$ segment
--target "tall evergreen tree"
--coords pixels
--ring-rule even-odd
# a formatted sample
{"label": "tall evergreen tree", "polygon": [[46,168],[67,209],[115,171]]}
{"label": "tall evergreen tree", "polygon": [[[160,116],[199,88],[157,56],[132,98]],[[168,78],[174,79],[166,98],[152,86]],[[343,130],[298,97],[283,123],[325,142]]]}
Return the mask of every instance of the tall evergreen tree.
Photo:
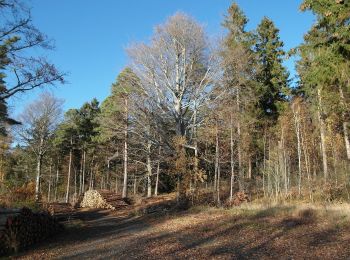
{"label": "tall evergreen tree", "polygon": [[[256,73],[258,66],[256,56],[252,49],[253,40],[252,33],[245,29],[248,20],[235,2],[229,9],[224,21],[223,26],[229,30],[224,42],[223,63],[225,90],[229,94],[224,97],[223,113],[226,110],[229,114],[230,125],[231,163],[231,198],[232,196],[232,186],[235,179],[234,174],[235,163],[233,158],[237,157],[238,163],[238,181],[240,189],[243,189],[244,168],[251,169],[249,163],[249,159],[253,154],[253,141],[252,137],[255,130],[253,126],[256,119],[256,104],[258,95],[257,91]],[[248,170],[247,176],[251,177],[251,171]],[[234,152],[234,143],[236,144],[236,155]]]}
{"label": "tall evergreen tree", "polygon": [[[129,147],[130,117],[130,109],[132,100],[131,97],[138,91],[137,87],[139,83],[139,79],[130,68],[125,68],[118,76],[115,83],[112,85],[111,94],[102,104],[101,108],[100,129],[100,139],[111,142],[119,141],[123,142],[123,166],[124,169],[122,197],[127,197],[128,173],[128,161],[129,157],[128,153]],[[119,150],[114,147],[114,153]],[[115,156],[111,156],[111,159],[116,159]],[[117,185],[117,178],[116,180],[116,187]]]}
{"label": "tall evergreen tree", "polygon": [[267,118],[273,122],[277,120],[279,112],[282,107],[282,103],[286,101],[286,94],[288,86],[288,79],[289,75],[286,69],[283,65],[283,59],[285,55],[283,48],[284,45],[279,36],[279,31],[271,20],[265,17],[258,26],[256,33],[256,37],[255,52],[257,53],[259,62],[261,67],[257,79],[260,84],[260,98],[259,105],[263,118]]}

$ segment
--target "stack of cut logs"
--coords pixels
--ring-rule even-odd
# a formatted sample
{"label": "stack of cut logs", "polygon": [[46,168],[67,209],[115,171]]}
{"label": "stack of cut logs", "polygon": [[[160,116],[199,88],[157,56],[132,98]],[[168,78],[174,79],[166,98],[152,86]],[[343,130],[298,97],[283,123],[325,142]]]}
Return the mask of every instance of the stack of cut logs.
{"label": "stack of cut logs", "polygon": [[54,202],[56,203],[51,203],[47,204],[47,210],[51,215],[66,214],[70,213],[74,211],[74,207],[69,203],[62,203]]}
{"label": "stack of cut logs", "polygon": [[16,252],[61,231],[63,227],[50,214],[42,212],[40,213],[33,213],[29,208],[24,208],[20,210],[0,209],[0,256],[12,252]]}
{"label": "stack of cut logs", "polygon": [[129,204],[125,201],[122,198],[119,194],[116,194],[107,190],[90,190],[86,192],[85,191],[84,197],[80,205],[81,207],[86,208],[92,208],[109,209],[114,210],[124,208],[128,206]]}
{"label": "stack of cut logs", "polygon": [[77,217],[78,211],[76,211],[74,207],[69,203],[61,203],[53,202],[55,203],[50,203],[46,205],[46,208],[49,213],[53,216],[54,216],[56,220],[61,221],[69,221],[74,219]]}

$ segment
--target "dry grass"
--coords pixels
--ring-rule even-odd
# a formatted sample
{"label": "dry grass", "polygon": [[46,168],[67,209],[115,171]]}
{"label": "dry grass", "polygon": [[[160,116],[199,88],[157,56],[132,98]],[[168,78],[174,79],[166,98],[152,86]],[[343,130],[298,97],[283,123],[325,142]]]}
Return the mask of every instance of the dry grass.
{"label": "dry grass", "polygon": [[302,212],[308,211],[312,211],[319,217],[323,219],[331,218],[330,219],[338,218],[350,220],[350,203],[327,203],[321,204],[301,203],[295,202],[293,203],[286,203],[282,204],[276,203],[265,204],[257,203],[247,203],[235,208],[228,210],[231,211],[239,211],[255,213],[260,214],[264,213],[268,215],[275,216],[298,216]]}

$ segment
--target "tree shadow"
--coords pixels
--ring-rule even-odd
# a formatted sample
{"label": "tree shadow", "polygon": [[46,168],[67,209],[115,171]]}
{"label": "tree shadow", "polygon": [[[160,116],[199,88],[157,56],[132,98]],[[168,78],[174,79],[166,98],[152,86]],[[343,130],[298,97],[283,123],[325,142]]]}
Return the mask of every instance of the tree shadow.
{"label": "tree shadow", "polygon": [[[59,248],[63,253],[55,258],[73,258],[79,259],[83,258],[106,259],[114,258],[121,259],[177,259],[192,258],[196,259],[209,258],[217,258],[240,259],[313,258],[315,251],[304,249],[309,247],[321,252],[338,247],[333,241],[341,241],[343,245],[348,242],[337,237],[338,231],[329,227],[317,228],[314,224],[313,214],[307,213],[301,214],[296,217],[282,217],[274,219],[274,214],[271,210],[248,216],[241,216],[221,215],[213,221],[209,219],[194,223],[186,223],[178,227],[166,226],[170,223],[174,226],[174,219],[180,222],[195,213],[188,212],[174,213],[171,217],[154,215],[137,216],[111,215],[105,211],[97,211],[87,215],[83,213],[81,217],[86,222],[86,226],[69,229],[54,240],[41,247],[44,252]],[[345,258],[350,256],[349,250],[345,250],[341,253]],[[268,217],[273,219],[268,221]]]}

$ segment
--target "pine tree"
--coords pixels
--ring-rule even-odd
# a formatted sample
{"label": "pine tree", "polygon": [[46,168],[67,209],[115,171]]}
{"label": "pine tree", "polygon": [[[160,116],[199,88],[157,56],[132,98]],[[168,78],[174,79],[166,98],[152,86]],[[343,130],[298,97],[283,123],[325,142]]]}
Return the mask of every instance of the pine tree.
{"label": "pine tree", "polygon": [[[100,129],[100,135],[101,141],[104,140],[114,141],[121,140],[124,144],[123,152],[124,162],[123,192],[122,196],[127,197],[128,169],[128,152],[130,124],[130,116],[131,96],[138,92],[137,87],[139,83],[139,79],[130,68],[125,68],[118,76],[115,83],[112,85],[111,94],[102,104],[101,108]],[[116,186],[117,184],[117,178],[116,180]],[[115,159],[114,156],[111,157]]]}

